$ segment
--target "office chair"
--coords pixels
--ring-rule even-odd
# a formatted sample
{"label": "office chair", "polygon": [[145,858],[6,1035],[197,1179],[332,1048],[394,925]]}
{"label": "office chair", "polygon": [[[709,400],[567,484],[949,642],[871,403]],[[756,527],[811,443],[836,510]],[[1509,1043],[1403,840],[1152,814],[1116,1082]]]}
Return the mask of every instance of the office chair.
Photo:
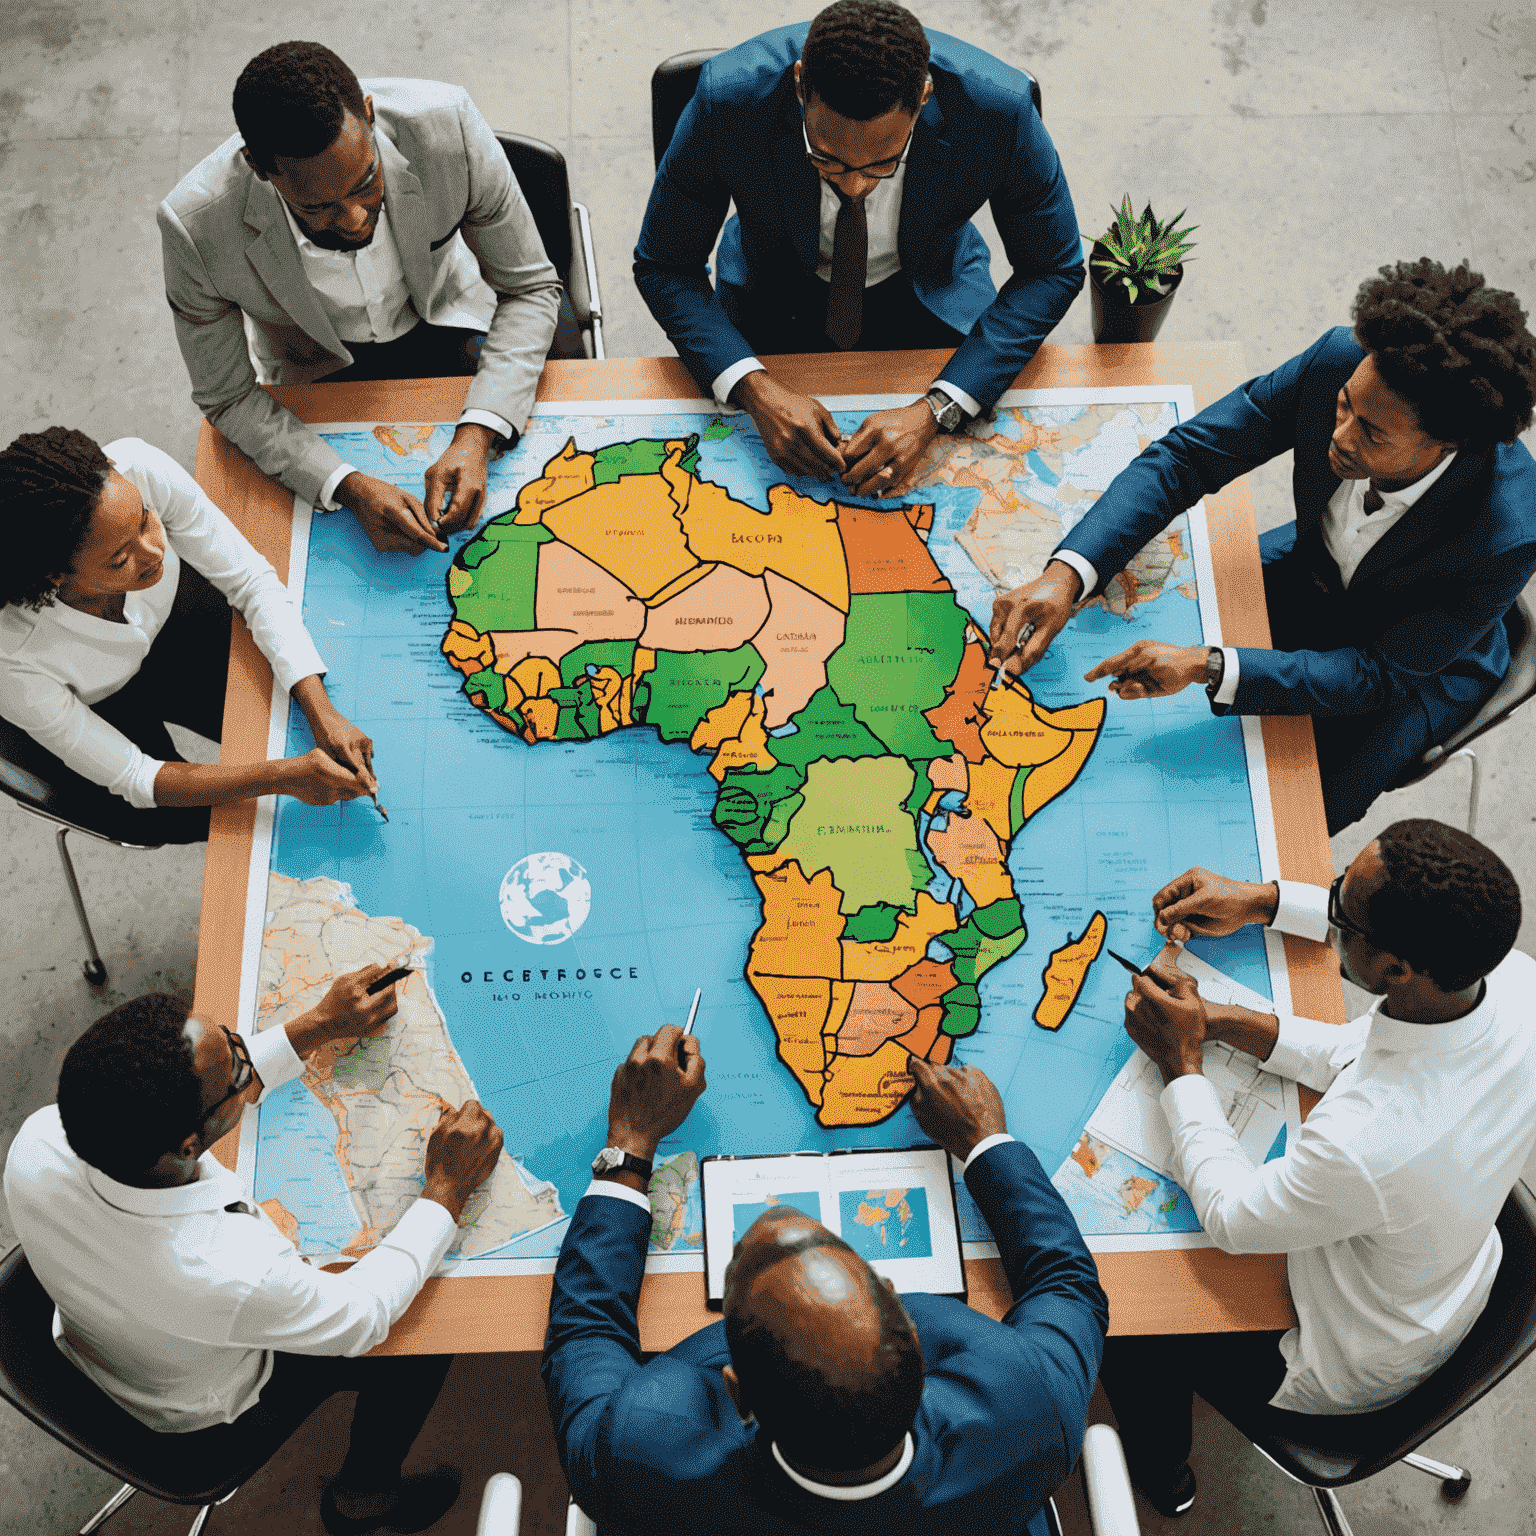
{"label": "office chair", "polygon": [[81,1528],[80,1536],[90,1536],[139,1490],[172,1504],[199,1507],[187,1536],[201,1536],[213,1507],[227,1501],[250,1476],[260,1469],[309,1416],[308,1406],[290,1422],[238,1438],[218,1430],[171,1435],[152,1430],[117,1405],[57,1350],[52,1333],[53,1303],[17,1246],[0,1260],[0,1395],[38,1426],[79,1455],[122,1480],[122,1488]]}
{"label": "office chair", "polygon": [[[681,114],[694,94],[703,65],[723,49],[705,48],[674,55],[664,60],[653,72],[651,87],[653,154],[658,168],[670,142]],[[1042,94],[1038,80],[1031,72],[1024,70],[1031,83],[1031,93],[1037,112],[1043,117]]]}
{"label": "office chair", "polygon": [[491,1475],[485,1486],[475,1536],[519,1536],[522,1498],[522,1487],[519,1479],[513,1474],[502,1472]]}
{"label": "office chair", "polygon": [[546,252],[565,288],[555,338],[548,355],[552,358],[604,359],[601,300],[588,211],[584,204],[571,201],[565,158],[553,145],[523,135],[499,131],[495,133],[533,215]]}
{"label": "office chair", "polygon": [[109,977],[92,931],[66,839],[71,830],[123,848],[146,852],[163,844],[132,844],[88,825],[83,812],[68,793],[41,778],[24,764],[36,755],[33,742],[26,732],[0,719],[0,790],[11,798],[22,811],[56,826],[56,846],[90,958],[82,963],[83,976],[92,987],[102,988]]}
{"label": "office chair", "polygon": [[1332,1416],[1298,1415],[1256,1405],[1211,1404],[1284,1474],[1310,1488],[1328,1536],[1352,1536],[1352,1531],[1333,1489],[1365,1480],[1399,1460],[1442,1481],[1442,1496],[1453,1503],[1467,1492],[1473,1473],[1417,1454],[1416,1447],[1453,1421],[1507,1376],[1536,1348],[1536,1195],[1517,1181],[1496,1222],[1503,1246],[1502,1259],[1486,1308],[1456,1351],[1432,1376],[1394,1405],[1370,1412]]}
{"label": "office chair", "polygon": [[1399,789],[1423,780],[1455,758],[1465,758],[1471,767],[1467,829],[1469,835],[1475,835],[1480,789],[1480,765],[1471,743],[1510,717],[1523,704],[1536,693],[1536,622],[1523,596],[1507,611],[1504,620],[1511,653],[1510,666],[1502,682],[1473,719],[1465,724],[1444,743],[1431,746],[1419,760],[1402,773],[1390,788]]}
{"label": "office chair", "polygon": [[[1140,1527],[1135,1511],[1131,1483],[1119,1437],[1111,1425],[1090,1424],[1085,1435],[1079,1471],[1084,1487],[1088,1511],[1090,1536],[1139,1536]],[[596,1536],[596,1525],[572,1500],[568,1506],[566,1536]],[[1045,1505],[1052,1536],[1063,1536],[1063,1528],[1053,1499]],[[479,1532],[477,1536],[500,1536],[499,1530]]]}

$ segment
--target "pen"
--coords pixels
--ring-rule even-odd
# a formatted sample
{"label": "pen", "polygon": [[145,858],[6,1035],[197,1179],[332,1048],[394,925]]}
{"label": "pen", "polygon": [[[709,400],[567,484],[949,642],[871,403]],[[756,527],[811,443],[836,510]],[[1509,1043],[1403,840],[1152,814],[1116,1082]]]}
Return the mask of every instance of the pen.
{"label": "pen", "polygon": [[372,792],[371,797],[376,809],[387,824],[389,820],[387,812],[378,801],[377,792]]}
{"label": "pen", "polygon": [[1131,961],[1112,950],[1106,950],[1110,957],[1135,976],[1142,976],[1146,974],[1145,969],[1136,965]]}
{"label": "pen", "polygon": [[412,967],[396,967],[370,984],[366,990],[369,995],[377,994],[386,988],[412,974]]}
{"label": "pen", "polygon": [[[1020,632],[1010,657],[1022,649],[1024,645],[1034,634],[1036,626],[1032,623],[1026,622]],[[989,691],[994,690],[1003,685],[1005,678],[1004,668],[1008,657],[1004,657],[997,665],[994,671],[994,678]]]}
{"label": "pen", "polygon": [[702,989],[698,988],[695,993],[687,1020],[683,1032],[684,1037],[691,1035],[693,1030],[695,1020],[701,996]]}

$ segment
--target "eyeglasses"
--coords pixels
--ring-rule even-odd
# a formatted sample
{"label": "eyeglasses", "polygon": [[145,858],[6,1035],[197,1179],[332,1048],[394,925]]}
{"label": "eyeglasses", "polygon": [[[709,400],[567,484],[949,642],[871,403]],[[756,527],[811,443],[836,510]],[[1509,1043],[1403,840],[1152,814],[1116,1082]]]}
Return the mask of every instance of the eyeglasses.
{"label": "eyeglasses", "polygon": [[212,1106],[202,1114],[198,1124],[198,1130],[224,1105],[244,1092],[250,1085],[255,1075],[252,1061],[242,1037],[221,1025],[221,1029],[229,1044],[232,1062],[231,1086],[228,1092]]}
{"label": "eyeglasses", "polygon": [[1378,942],[1370,930],[1350,920],[1343,912],[1341,902],[1341,890],[1345,875],[1341,873],[1332,883],[1328,891],[1327,918],[1330,924],[1344,934],[1353,934],[1366,939],[1374,944]]}
{"label": "eyeglasses", "polygon": [[889,179],[897,173],[908,152],[916,125],[916,117],[899,156],[880,160],[859,166],[849,166],[814,149],[809,141],[802,101],[801,107],[802,131],[806,154],[813,165],[833,176],[860,174],[875,179]]}

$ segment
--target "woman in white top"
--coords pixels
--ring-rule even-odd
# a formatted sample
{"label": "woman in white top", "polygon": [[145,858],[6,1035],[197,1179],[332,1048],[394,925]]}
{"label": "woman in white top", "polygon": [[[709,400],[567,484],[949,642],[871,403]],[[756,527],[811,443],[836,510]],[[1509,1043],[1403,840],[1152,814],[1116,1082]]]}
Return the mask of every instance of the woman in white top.
{"label": "woman in white top", "polygon": [[[0,501],[7,527],[7,559],[0,569],[0,717],[21,729],[5,733],[5,756],[51,785],[64,814],[95,830],[135,843],[193,842],[207,838],[208,807],[244,797],[282,792],[319,806],[375,792],[370,739],[333,707],[323,687],[324,664],[277,574],[173,459],[139,439],[124,438],[102,447],[78,431],[55,427],[22,436],[0,453]],[[240,610],[277,679],[304,711],[317,745],[303,756],[246,765],[202,765],[183,761],[165,727],[171,721],[216,740],[221,734],[232,608]]]}

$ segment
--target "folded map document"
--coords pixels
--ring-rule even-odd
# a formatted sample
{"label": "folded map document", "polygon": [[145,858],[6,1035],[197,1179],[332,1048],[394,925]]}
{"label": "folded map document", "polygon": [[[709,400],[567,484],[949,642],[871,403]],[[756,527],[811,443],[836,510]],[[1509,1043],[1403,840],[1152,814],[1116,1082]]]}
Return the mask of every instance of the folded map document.
{"label": "folded map document", "polygon": [[923,1147],[900,1150],[862,1150],[777,1156],[707,1157],[701,1160],[704,1250],[708,1304],[722,1304],[725,1272],[734,1246],[759,1217],[785,1205],[815,1219],[845,1241],[900,1291],[923,1291],[965,1298],[965,1283],[953,1173],[948,1154],[938,1147]]}
{"label": "folded map document", "polygon": [[[1264,1161],[1282,1128],[1293,1138],[1300,1128],[1300,1106],[1295,1084],[1265,1070],[1253,1057],[1226,1045],[1206,1043],[1203,1066],[1242,1149],[1256,1166]],[[1172,1137],[1160,1101],[1164,1085],[1159,1070],[1139,1048],[1120,1070],[1086,1126],[1089,1134],[1115,1147],[1171,1178],[1176,1177]],[[1196,979],[1201,997],[1213,1003],[1232,1003],[1263,1012],[1272,1012],[1275,1005],[1184,949],[1178,966]]]}

